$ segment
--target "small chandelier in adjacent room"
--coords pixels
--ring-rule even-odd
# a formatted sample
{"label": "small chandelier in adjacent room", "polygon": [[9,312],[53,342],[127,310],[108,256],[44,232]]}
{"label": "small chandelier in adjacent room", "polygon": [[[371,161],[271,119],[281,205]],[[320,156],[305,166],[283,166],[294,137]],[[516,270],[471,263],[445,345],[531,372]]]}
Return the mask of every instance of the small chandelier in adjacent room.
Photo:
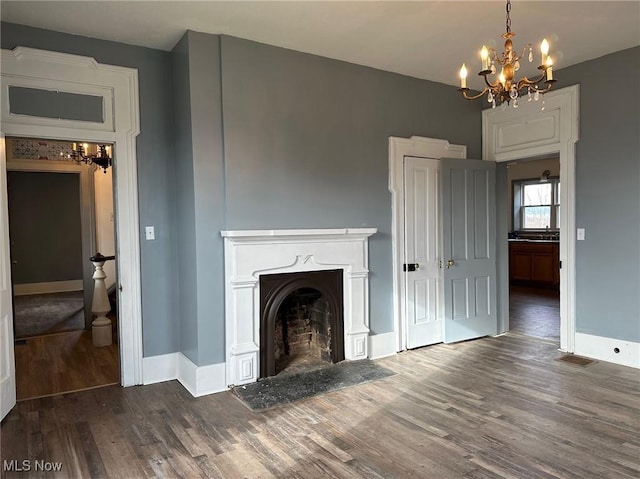
{"label": "small chandelier in adjacent room", "polygon": [[[533,62],[533,53],[532,44],[525,44],[521,56],[514,49],[512,38],[516,35],[511,30],[511,21],[510,17],[511,1],[507,0],[506,5],[506,31],[502,36],[505,40],[505,50],[501,55],[494,49],[483,46],[480,54],[482,66],[481,71],[477,74],[483,77],[486,85],[482,91],[475,95],[470,95],[466,84],[467,70],[465,63],[460,70],[461,86],[459,90],[465,99],[474,100],[487,95],[487,101],[495,108],[496,104],[509,104],[511,101],[514,108],[518,108],[518,99],[525,93],[529,102],[533,99],[537,102],[541,95],[550,90],[554,82],[552,68],[553,63],[551,58],[548,54],[549,44],[545,38],[541,43],[540,49],[542,60],[538,68],[541,72],[539,77],[532,79],[525,77],[519,80],[514,79],[515,74],[520,68],[520,60],[527,55],[528,61]],[[501,70],[496,80],[492,82],[488,76],[498,74],[497,67]],[[539,84],[544,80],[544,88],[539,88]]]}
{"label": "small chandelier in adjacent room", "polygon": [[104,169],[103,170],[105,174],[108,168],[112,165],[112,159],[110,156],[109,151],[112,147],[109,145],[97,145],[96,152],[89,152],[90,146],[86,143],[73,143],[72,147],[72,151],[69,157],[78,163],[84,162],[89,165],[94,164]]}

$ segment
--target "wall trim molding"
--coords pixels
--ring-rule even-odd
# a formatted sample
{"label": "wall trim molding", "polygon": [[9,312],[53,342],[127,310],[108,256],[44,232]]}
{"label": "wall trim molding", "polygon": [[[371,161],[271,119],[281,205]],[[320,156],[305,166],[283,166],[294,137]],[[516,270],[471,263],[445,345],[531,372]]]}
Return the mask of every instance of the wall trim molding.
{"label": "wall trim molding", "polygon": [[177,379],[194,398],[227,390],[225,374],[226,368],[225,363],[221,363],[204,366],[197,366],[181,352],[143,358],[143,384],[147,385]]}
{"label": "wall trim molding", "polygon": [[389,137],[389,183],[388,188],[392,195],[392,250],[393,272],[392,282],[393,288],[393,305],[394,333],[396,337],[396,352],[407,349],[406,314],[405,300],[406,296],[406,287],[405,276],[402,271],[405,253],[404,247],[405,243],[404,172],[404,156],[410,156],[434,159],[451,158],[466,159],[467,147],[463,145],[454,145],[445,140],[414,136],[410,138]]}
{"label": "wall trim molding", "polygon": [[41,294],[80,291],[83,290],[83,279],[78,279],[76,280],[70,280],[19,284],[14,284],[13,291],[15,296]]}
{"label": "wall trim molding", "polygon": [[391,356],[397,353],[396,346],[396,333],[392,331],[392,332],[378,334],[369,336],[369,355],[370,359],[376,359]]}
{"label": "wall trim molding", "polygon": [[[640,342],[635,342],[575,332],[575,354],[586,357],[640,369]],[[618,354],[613,350],[618,347]]]}
{"label": "wall trim molding", "polygon": [[[136,139],[140,131],[138,91],[138,74],[137,69],[101,64],[93,58],[16,46],[14,50],[2,50],[2,64],[0,97],[2,125],[2,132],[6,135],[30,138],[40,138],[73,141],[83,140],[94,143],[111,143],[117,145],[114,151],[114,168],[115,205],[117,228],[117,260],[118,280],[121,290],[118,294],[119,337],[121,384],[127,386],[142,383],[142,313]],[[102,96],[105,114],[102,122],[90,122],[11,114],[9,102],[9,86],[46,89],[74,93]],[[0,198],[0,203],[6,204],[6,198]]]}
{"label": "wall trim molding", "polygon": [[[501,162],[559,155],[561,192],[560,199],[562,210],[560,217],[560,258],[562,265],[560,272],[560,349],[574,353],[576,329],[575,296],[575,249],[576,233],[575,210],[575,145],[579,138],[579,84],[552,91],[544,95],[546,106],[542,112],[540,102],[521,102],[519,109],[509,108],[484,109],[482,116],[483,160]],[[508,318],[507,323],[500,325],[499,333],[508,330]],[[506,306],[508,312],[508,297],[501,306]]]}

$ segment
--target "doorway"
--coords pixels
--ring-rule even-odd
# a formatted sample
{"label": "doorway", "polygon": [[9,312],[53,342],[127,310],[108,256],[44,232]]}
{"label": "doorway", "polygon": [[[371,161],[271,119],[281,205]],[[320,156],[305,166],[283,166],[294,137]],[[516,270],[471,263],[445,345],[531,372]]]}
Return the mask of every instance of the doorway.
{"label": "doorway", "polygon": [[[102,170],[94,165],[80,164],[71,159],[72,142],[15,137],[6,139],[10,250],[11,258],[17,399],[21,400],[119,383],[118,342],[102,347],[95,347],[92,342],[93,266],[89,258],[98,251],[107,256],[113,255],[115,232],[111,168]],[[115,265],[112,260],[105,265],[107,287],[115,291]],[[114,306],[110,315],[113,325],[118,324]],[[86,144],[85,150],[91,151],[93,145]]]}
{"label": "doorway", "polygon": [[136,138],[140,132],[140,118],[138,96],[138,73],[135,69],[98,63],[92,58],[20,47],[10,50],[2,50],[1,90],[4,98],[10,98],[11,89],[26,89],[27,95],[34,90],[46,95],[69,94],[92,105],[91,118],[79,117],[63,110],[54,115],[37,109],[26,112],[15,111],[10,101],[5,103],[0,134],[0,280],[0,350],[4,353],[0,362],[0,418],[4,418],[15,404],[15,380],[11,285],[8,237],[8,214],[5,200],[6,184],[5,136],[57,138],[72,141],[82,138],[95,142],[114,144],[117,148],[113,181],[118,193],[115,199],[115,210],[118,226],[116,241],[119,257],[118,280],[118,330],[121,385],[128,386],[143,383],[142,344],[142,295],[139,228]]}
{"label": "doorway", "polygon": [[511,161],[507,163],[507,204],[505,209],[508,213],[509,313],[509,331],[550,341],[560,345],[560,271],[559,248],[561,232],[559,219],[561,215],[560,194],[560,162],[558,156],[549,158]]}

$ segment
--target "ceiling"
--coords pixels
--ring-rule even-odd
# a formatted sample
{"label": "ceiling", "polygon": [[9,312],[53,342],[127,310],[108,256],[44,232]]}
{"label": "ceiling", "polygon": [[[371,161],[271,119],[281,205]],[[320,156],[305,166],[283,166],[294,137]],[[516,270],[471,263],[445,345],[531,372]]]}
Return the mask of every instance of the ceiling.
{"label": "ceiling", "polygon": [[[469,87],[480,87],[481,83],[475,73],[480,70],[479,50],[483,44],[503,51],[503,40],[500,36],[505,30],[505,2],[498,1],[197,1],[0,1],[0,17],[4,21],[170,51],[187,29],[214,34],[225,34],[452,85],[458,85],[457,73],[463,61],[470,69]],[[512,30],[518,35],[513,39],[516,50],[520,51],[525,43],[534,43],[534,63],[524,65],[521,73],[533,76],[540,59],[537,46],[544,36],[550,41],[555,70],[640,44],[640,1],[513,1],[511,10]]]}

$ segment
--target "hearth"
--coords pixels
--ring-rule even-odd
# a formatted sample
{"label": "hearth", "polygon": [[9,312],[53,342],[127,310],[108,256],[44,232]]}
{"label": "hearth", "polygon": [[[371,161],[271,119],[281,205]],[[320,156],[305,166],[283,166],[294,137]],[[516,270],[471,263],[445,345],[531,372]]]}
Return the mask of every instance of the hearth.
{"label": "hearth", "polygon": [[293,365],[297,365],[298,369],[312,366],[322,362],[335,363],[344,360],[343,287],[343,270],[328,270],[264,275],[260,277],[260,378],[272,376]]}

